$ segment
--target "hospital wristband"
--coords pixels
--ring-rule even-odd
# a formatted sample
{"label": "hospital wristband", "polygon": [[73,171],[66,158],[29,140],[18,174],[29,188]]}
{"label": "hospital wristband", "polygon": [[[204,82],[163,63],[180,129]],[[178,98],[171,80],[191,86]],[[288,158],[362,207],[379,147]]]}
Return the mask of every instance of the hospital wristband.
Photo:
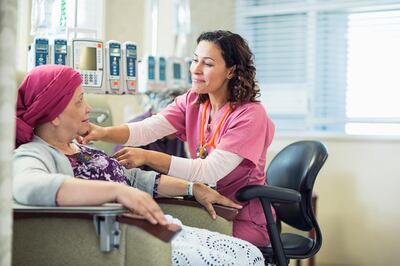
{"label": "hospital wristband", "polygon": [[193,196],[193,187],[194,183],[192,182],[188,182],[188,183],[186,188],[187,196]]}

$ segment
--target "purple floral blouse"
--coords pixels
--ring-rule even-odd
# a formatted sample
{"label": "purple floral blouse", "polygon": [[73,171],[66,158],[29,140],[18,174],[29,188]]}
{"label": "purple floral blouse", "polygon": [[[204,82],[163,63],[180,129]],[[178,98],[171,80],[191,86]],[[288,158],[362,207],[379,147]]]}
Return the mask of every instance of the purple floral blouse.
{"label": "purple floral blouse", "polygon": [[[71,155],[66,155],[69,160],[73,170],[74,176],[80,178],[90,180],[99,180],[116,182],[126,184],[124,185],[133,186],[131,182],[124,174],[123,168],[116,159],[99,150],[92,149],[88,147],[81,145],[77,144],[81,152]],[[157,195],[157,188],[159,183],[160,175],[157,174],[154,187],[154,197],[158,196]]]}

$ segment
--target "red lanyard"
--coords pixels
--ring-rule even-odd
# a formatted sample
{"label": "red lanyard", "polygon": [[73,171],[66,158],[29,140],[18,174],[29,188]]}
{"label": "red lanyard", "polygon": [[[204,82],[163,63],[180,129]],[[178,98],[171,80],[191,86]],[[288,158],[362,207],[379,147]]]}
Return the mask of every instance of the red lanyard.
{"label": "red lanyard", "polygon": [[204,104],[204,106],[200,129],[200,145],[197,150],[197,157],[205,159],[204,158],[208,155],[207,152],[206,147],[210,147],[214,148],[216,147],[214,142],[217,134],[223,122],[232,110],[230,105],[228,108],[227,108],[220,120],[209,142],[205,143],[204,142],[204,129],[206,121],[206,112],[209,104],[209,100],[207,100]]}

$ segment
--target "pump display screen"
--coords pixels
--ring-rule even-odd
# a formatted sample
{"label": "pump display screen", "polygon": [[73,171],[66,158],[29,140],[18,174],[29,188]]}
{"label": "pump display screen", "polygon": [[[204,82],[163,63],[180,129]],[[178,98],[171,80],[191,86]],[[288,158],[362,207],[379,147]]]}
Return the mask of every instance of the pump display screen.
{"label": "pump display screen", "polygon": [[110,56],[120,56],[120,49],[118,48],[111,48],[110,51]]}
{"label": "pump display screen", "polygon": [[54,47],[55,53],[60,54],[66,54],[67,52],[67,46],[65,45],[54,45]]}
{"label": "pump display screen", "polygon": [[79,56],[80,54],[79,62],[80,70],[90,70],[92,71],[97,70],[96,50],[96,48],[94,47],[82,47],[81,46]]}
{"label": "pump display screen", "polygon": [[132,49],[127,49],[126,52],[127,57],[136,57],[136,50]]}
{"label": "pump display screen", "polygon": [[181,64],[177,63],[173,63],[173,78],[176,79],[181,79]]}
{"label": "pump display screen", "polygon": [[48,45],[44,44],[36,44],[36,50],[42,51],[46,51],[48,49]]}

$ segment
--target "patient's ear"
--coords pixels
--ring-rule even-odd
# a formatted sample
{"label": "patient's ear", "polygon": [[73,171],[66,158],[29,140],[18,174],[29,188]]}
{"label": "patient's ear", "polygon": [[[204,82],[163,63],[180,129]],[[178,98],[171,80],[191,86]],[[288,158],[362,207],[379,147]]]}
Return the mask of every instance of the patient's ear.
{"label": "patient's ear", "polygon": [[59,126],[61,124],[60,121],[59,117],[57,116],[56,118],[51,121],[51,124],[54,126]]}

